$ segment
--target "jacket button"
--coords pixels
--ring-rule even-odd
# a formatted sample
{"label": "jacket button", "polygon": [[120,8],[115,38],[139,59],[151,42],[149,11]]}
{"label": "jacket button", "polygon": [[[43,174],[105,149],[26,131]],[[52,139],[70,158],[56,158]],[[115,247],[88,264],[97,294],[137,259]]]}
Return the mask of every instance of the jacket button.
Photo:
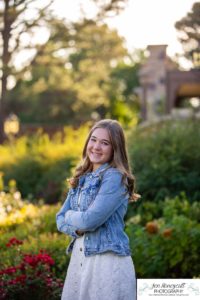
{"label": "jacket button", "polygon": [[80,251],[82,251],[82,248],[80,248]]}

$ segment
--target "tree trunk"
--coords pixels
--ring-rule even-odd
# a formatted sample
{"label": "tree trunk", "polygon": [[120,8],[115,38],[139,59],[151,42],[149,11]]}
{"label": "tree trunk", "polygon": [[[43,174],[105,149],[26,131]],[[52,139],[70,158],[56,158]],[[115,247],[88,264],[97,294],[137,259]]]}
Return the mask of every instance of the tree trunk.
{"label": "tree trunk", "polygon": [[2,144],[5,139],[4,126],[4,118],[5,120],[4,111],[4,105],[6,97],[7,91],[7,77],[6,73],[4,77],[4,73],[2,76],[1,92],[0,105],[0,144]]}
{"label": "tree trunk", "polygon": [[7,81],[9,73],[9,67],[8,65],[10,57],[9,48],[9,41],[11,34],[11,21],[9,18],[9,1],[5,1],[5,7],[3,13],[3,24],[2,37],[3,41],[2,66],[1,90],[0,101],[0,143],[4,143],[3,142],[5,138],[4,129],[4,117],[5,119],[4,110],[4,104],[6,99],[7,93]]}

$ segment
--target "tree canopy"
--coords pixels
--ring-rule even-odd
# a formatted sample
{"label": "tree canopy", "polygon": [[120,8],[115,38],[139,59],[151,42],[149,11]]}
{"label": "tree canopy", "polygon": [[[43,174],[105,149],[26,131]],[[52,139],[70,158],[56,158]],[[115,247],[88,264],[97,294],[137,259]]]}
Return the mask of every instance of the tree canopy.
{"label": "tree canopy", "polygon": [[0,142],[2,142],[3,138],[4,107],[7,100],[8,92],[8,80],[11,76],[15,77],[16,73],[14,62],[14,58],[18,53],[24,49],[33,49],[33,47],[37,47],[37,45],[33,45],[32,38],[34,35],[36,29],[41,28],[45,25],[48,19],[49,13],[48,9],[54,0],[50,0],[41,6],[38,1],[32,0],[18,0],[14,1],[10,0],[3,0],[0,6],[0,37],[1,53],[0,68],[1,72],[0,115]]}
{"label": "tree canopy", "polygon": [[126,123],[130,121],[137,106],[133,98],[133,87],[137,85],[137,67],[134,67],[134,62],[127,64],[123,63],[124,58],[128,56],[127,51],[123,45],[123,39],[119,37],[116,31],[111,29],[105,24],[98,24],[93,21],[84,19],[80,22],[68,24],[58,20],[51,23],[51,33],[48,40],[37,52],[29,67],[24,70],[23,76],[18,80],[16,85],[9,94],[9,98],[7,104],[7,112],[11,110],[18,114],[23,122],[72,124],[77,125],[83,122],[90,120],[92,116],[121,118]]}
{"label": "tree canopy", "polygon": [[193,4],[191,11],[187,13],[187,15],[180,20],[175,23],[175,27],[179,32],[179,39],[182,44],[187,58],[192,59],[192,55],[193,51],[198,50],[196,49],[200,50],[200,2],[197,2]]}
{"label": "tree canopy", "polygon": [[[70,71],[69,69],[66,76],[66,71],[57,67],[63,63],[62,55],[58,57],[55,52],[57,46],[60,51],[60,38],[62,34],[64,39],[62,42],[62,47],[65,42],[66,49],[68,48],[67,52],[71,51],[72,45],[69,45],[66,34],[62,31],[60,32],[57,30],[59,25],[61,30],[65,30],[65,24],[63,27],[61,20],[57,20],[52,14],[50,8],[54,0],[48,0],[44,2],[33,0],[18,0],[14,1],[10,0],[3,0],[0,4],[0,30],[1,57],[0,61],[1,81],[0,110],[0,142],[2,142],[3,136],[3,125],[5,105],[7,104],[7,99],[12,97],[8,87],[8,79],[13,78],[16,82],[16,87],[19,87],[24,79],[25,74],[30,77],[32,81],[26,82],[33,89],[41,91],[42,87],[44,92],[46,83],[45,76],[49,78],[51,77],[50,92],[51,95],[52,77],[47,74],[46,67],[51,65],[50,73],[55,73],[55,78],[65,78],[68,76],[68,84],[65,80],[66,85],[72,86],[72,79]],[[94,22],[102,22],[104,18],[111,16],[109,15],[118,14],[125,6],[127,0],[105,0],[101,1],[97,0],[92,0],[88,1],[93,4],[95,8]],[[36,54],[34,59],[31,63],[31,69],[27,66],[21,70],[15,70],[14,58],[16,58],[17,53],[23,53],[24,49],[34,50]],[[34,41],[34,37],[39,28],[48,30],[45,32],[47,42],[41,45]],[[83,63],[78,63],[79,59],[78,58],[79,53],[74,53],[74,57],[71,52],[71,63],[74,67],[77,61],[79,68],[86,69],[86,57]],[[40,84],[36,84],[36,72],[40,78]],[[53,37],[52,23],[55,28],[57,23],[57,28]],[[42,84],[41,74],[46,72]],[[69,35],[72,44],[72,30]],[[39,66],[39,60],[43,60],[40,69]],[[50,39],[48,39],[48,31],[51,35]],[[50,53],[47,59],[46,51]],[[84,56],[84,50],[79,54]],[[84,8],[83,11],[82,21],[84,19]],[[56,41],[56,46],[51,44]],[[51,62],[47,62],[51,57]],[[65,76],[63,77],[63,72],[65,72]],[[54,112],[58,109],[55,107]],[[35,85],[31,86],[32,82]],[[68,93],[71,94],[68,89]]]}

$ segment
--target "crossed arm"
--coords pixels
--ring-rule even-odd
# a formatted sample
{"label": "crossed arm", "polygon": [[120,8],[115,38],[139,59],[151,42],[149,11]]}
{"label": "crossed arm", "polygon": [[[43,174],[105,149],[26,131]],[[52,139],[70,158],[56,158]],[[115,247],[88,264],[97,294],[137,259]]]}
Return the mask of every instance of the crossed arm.
{"label": "crossed arm", "polygon": [[73,237],[77,237],[80,235],[75,231],[79,228],[73,226],[66,223],[65,219],[65,215],[67,211],[71,211],[70,202],[70,197],[71,195],[70,190],[68,194],[68,195],[63,205],[60,210],[56,215],[56,221],[57,227],[59,231],[69,235]]}
{"label": "crossed arm", "polygon": [[76,234],[86,231],[93,231],[106,222],[111,215],[112,215],[114,211],[118,209],[124,201],[128,201],[128,195],[127,190],[125,186],[122,182],[122,175],[117,171],[115,172],[109,172],[105,173],[102,182],[101,186],[97,195],[91,206],[87,210],[83,212],[79,211],[74,211],[70,209],[66,211],[65,216],[65,222],[66,226],[71,226],[72,228],[76,228],[77,231]]}

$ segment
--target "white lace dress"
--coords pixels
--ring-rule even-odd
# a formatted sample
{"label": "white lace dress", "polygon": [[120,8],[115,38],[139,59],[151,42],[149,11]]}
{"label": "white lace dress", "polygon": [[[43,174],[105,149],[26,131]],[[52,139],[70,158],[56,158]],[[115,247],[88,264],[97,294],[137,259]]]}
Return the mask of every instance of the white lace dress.
{"label": "white lace dress", "polygon": [[87,257],[84,254],[84,236],[76,239],[68,268],[61,300],[136,300],[136,283],[134,265],[131,256],[120,256],[112,252],[108,252]]}

